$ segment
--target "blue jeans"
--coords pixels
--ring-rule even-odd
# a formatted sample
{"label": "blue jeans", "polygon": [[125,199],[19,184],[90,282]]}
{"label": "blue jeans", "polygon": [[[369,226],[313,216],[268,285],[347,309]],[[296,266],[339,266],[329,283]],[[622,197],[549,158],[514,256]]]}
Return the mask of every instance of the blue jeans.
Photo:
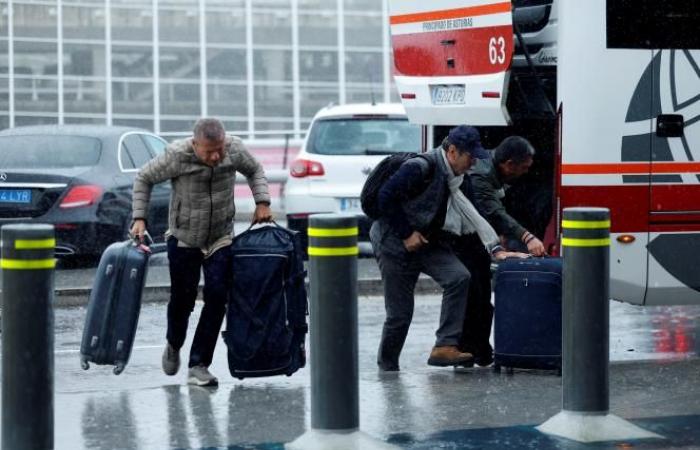
{"label": "blue jeans", "polygon": [[231,256],[229,247],[221,248],[205,259],[201,249],[178,247],[178,239],[169,237],[167,244],[171,285],[171,296],[167,312],[168,324],[166,338],[175,349],[179,349],[183,346],[186,336],[189,317],[194,308],[200,277],[200,272],[203,268],[204,278],[203,298],[204,303],[191,348],[188,367],[203,365],[207,367],[211,364],[220,329],[225,315],[230,291],[231,269]]}

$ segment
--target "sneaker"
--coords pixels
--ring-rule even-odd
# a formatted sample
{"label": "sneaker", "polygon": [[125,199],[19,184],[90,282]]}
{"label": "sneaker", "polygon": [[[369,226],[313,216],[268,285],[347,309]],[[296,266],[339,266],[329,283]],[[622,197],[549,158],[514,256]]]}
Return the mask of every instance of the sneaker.
{"label": "sneaker", "polygon": [[474,358],[471,353],[464,352],[460,352],[456,346],[435,346],[432,350],[427,363],[432,366],[458,366],[456,365],[466,366],[473,363]]}
{"label": "sneaker", "polygon": [[198,365],[193,367],[189,369],[188,380],[188,384],[200,386],[217,386],[218,382],[217,378],[209,372],[207,367],[202,365]]}
{"label": "sneaker", "polygon": [[170,343],[167,343],[162,357],[162,368],[165,374],[171,376],[176,374],[179,370],[180,364],[179,350],[175,349]]}

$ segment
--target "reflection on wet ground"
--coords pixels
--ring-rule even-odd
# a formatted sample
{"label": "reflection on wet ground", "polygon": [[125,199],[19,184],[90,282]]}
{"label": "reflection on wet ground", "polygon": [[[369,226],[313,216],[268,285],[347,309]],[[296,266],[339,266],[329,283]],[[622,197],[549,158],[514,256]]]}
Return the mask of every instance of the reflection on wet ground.
{"label": "reflection on wet ground", "polygon": [[663,359],[662,360],[680,359],[700,355],[700,333],[700,306],[670,306],[646,307],[631,305],[615,302],[610,302],[611,323],[610,328],[611,360]]}
{"label": "reflection on wet ground", "polygon": [[[221,379],[218,389],[186,386],[186,371],[183,367],[175,377],[164,376],[159,366],[164,341],[166,304],[144,304],[132,357],[124,373],[115,377],[109,368],[93,366],[87,372],[80,369],[78,351],[85,307],[56,309],[55,412],[56,449],[277,448],[302,434],[309,427],[309,369],[303,369],[293,376],[239,381],[229,377],[224,344],[219,343],[211,370]],[[359,302],[359,348],[361,429],[373,436],[412,448],[484,448],[483,443],[500,436],[510,436],[508,442],[529,442],[537,448],[559,448],[552,441],[532,440],[532,429],[522,425],[539,424],[558,412],[561,406],[561,378],[546,372],[517,372],[513,375],[497,374],[488,368],[463,370],[427,367],[426,362],[438,322],[440,298],[436,296],[419,296],[413,322],[400,360],[401,373],[379,373],[374,362],[385,309],[381,297],[362,297]],[[624,417],[668,427],[692,424],[700,430],[700,348],[698,332],[700,328],[700,306],[642,307],[610,302],[611,411]],[[685,416],[688,422],[652,422],[650,417]],[[190,338],[200,308],[199,304],[191,320]],[[509,447],[501,440],[501,448],[519,448]],[[700,446],[697,432],[694,443]]]}

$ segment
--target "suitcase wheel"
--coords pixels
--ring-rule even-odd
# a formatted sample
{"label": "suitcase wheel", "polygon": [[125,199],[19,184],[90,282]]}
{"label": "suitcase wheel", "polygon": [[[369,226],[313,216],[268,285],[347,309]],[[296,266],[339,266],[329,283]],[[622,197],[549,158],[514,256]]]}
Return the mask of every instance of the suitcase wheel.
{"label": "suitcase wheel", "polygon": [[81,355],[80,361],[81,363],[81,368],[84,370],[88,370],[89,368],[89,363],[87,357]]}
{"label": "suitcase wheel", "polygon": [[493,367],[494,372],[497,373],[501,373],[501,366],[497,364],[496,363]]}
{"label": "suitcase wheel", "polygon": [[113,370],[114,375],[118,375],[122,373],[125,367],[125,364],[122,362],[118,362],[120,363],[117,363]]}

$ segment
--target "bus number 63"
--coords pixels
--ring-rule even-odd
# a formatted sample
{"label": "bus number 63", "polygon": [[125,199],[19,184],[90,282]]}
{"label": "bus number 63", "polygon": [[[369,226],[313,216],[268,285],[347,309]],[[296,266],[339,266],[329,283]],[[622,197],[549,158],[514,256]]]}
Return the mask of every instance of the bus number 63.
{"label": "bus number 63", "polygon": [[502,36],[497,38],[495,37],[490,38],[489,43],[489,60],[492,65],[499,64],[503,64],[505,61],[505,40]]}

